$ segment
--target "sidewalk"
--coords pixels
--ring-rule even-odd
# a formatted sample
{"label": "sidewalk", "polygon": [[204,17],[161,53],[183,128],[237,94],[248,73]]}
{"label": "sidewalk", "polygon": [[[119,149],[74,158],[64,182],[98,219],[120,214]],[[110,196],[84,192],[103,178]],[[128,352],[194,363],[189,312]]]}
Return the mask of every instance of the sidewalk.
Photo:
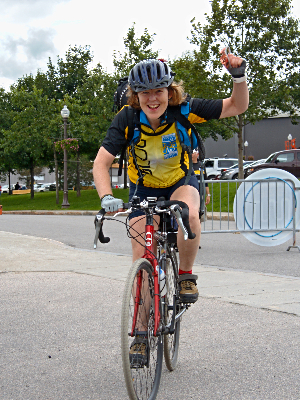
{"label": "sidewalk", "polygon": [[[96,251],[73,248],[57,241],[12,233],[0,231],[0,246],[1,256],[0,273],[11,272],[69,272],[99,276],[125,282],[128,270],[131,265],[131,257],[129,256]],[[226,302],[245,305],[251,307],[271,310],[300,316],[300,278],[266,274],[256,272],[216,267],[205,265],[196,264],[193,271],[199,276],[198,285],[200,297],[212,298]]]}

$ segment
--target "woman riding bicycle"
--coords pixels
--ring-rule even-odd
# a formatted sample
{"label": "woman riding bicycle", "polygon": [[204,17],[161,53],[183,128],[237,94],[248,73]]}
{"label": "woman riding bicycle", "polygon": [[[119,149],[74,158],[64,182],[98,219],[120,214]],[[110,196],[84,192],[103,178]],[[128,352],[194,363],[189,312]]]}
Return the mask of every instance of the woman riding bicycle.
{"label": "woman riding bicycle", "polygon": [[[128,104],[135,109],[137,118],[136,123],[141,133],[140,140],[134,147],[135,158],[130,152],[128,171],[130,182],[129,200],[134,194],[142,200],[148,197],[158,197],[163,196],[167,199],[182,201],[188,204],[191,230],[196,234],[196,239],[184,241],[182,233],[179,229],[177,241],[180,262],[179,269],[180,298],[183,303],[195,303],[198,298],[198,291],[196,285],[197,276],[192,274],[192,270],[199,246],[200,238],[200,230],[199,210],[200,204],[197,177],[192,173],[189,183],[184,184],[189,170],[189,158],[182,148],[176,130],[176,124],[168,114],[168,110],[183,103],[186,98],[182,85],[174,82],[174,74],[165,62],[158,60],[146,60],[140,62],[133,67],[129,75],[129,91]],[[233,89],[231,97],[221,100],[193,99],[188,118],[191,123],[201,123],[209,120],[229,117],[241,114],[247,110],[249,98],[245,74],[245,61],[229,53],[226,60],[222,62],[233,77]],[[128,114],[124,106],[114,119],[101,146],[94,162],[93,174],[95,183],[101,202],[101,206],[107,211],[118,211],[122,206],[122,200],[113,198],[109,170],[112,163],[125,144],[128,132]],[[130,224],[138,232],[143,234],[145,227],[145,215],[136,211],[130,215]],[[143,256],[144,248],[132,238],[133,262]],[[155,216],[158,224],[159,217]]]}

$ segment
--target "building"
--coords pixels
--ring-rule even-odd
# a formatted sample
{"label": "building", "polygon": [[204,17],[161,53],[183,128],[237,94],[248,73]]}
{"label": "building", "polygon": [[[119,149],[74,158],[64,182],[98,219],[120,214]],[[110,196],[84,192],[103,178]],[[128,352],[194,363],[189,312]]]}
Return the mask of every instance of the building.
{"label": "building", "polygon": [[[249,124],[244,127],[243,134],[243,143],[247,142],[249,146],[244,146],[244,155],[247,160],[249,156],[253,156],[255,161],[256,160],[267,157],[274,152],[286,149],[285,148],[285,143],[288,139],[289,134],[295,141],[296,147],[300,147],[300,125],[292,125],[290,116],[283,114],[276,117],[266,118],[253,124]],[[226,141],[219,137],[218,141],[214,141],[211,137],[205,140],[206,156],[207,158],[218,157],[224,157],[225,153],[229,158],[238,158],[238,138],[236,134],[234,137]]]}

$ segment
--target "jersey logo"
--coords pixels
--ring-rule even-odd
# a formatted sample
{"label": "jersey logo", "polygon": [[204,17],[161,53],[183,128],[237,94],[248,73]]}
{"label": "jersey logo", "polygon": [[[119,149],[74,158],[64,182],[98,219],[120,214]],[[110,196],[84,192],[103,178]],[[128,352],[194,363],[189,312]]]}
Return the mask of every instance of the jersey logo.
{"label": "jersey logo", "polygon": [[163,135],[162,138],[162,143],[163,149],[164,159],[167,159],[175,157],[178,155],[178,150],[176,140],[176,134],[174,133],[170,133],[172,134]]}

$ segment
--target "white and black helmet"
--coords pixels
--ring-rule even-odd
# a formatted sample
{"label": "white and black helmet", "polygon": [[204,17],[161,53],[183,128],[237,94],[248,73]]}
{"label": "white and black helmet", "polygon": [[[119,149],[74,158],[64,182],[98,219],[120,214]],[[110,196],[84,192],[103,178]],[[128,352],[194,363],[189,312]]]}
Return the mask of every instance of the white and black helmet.
{"label": "white and black helmet", "polygon": [[131,70],[129,75],[128,82],[132,90],[136,92],[140,92],[146,90],[161,88],[170,86],[174,79],[175,73],[172,72],[170,68],[165,62],[158,60],[153,59],[149,59],[140,62],[134,66]]}

